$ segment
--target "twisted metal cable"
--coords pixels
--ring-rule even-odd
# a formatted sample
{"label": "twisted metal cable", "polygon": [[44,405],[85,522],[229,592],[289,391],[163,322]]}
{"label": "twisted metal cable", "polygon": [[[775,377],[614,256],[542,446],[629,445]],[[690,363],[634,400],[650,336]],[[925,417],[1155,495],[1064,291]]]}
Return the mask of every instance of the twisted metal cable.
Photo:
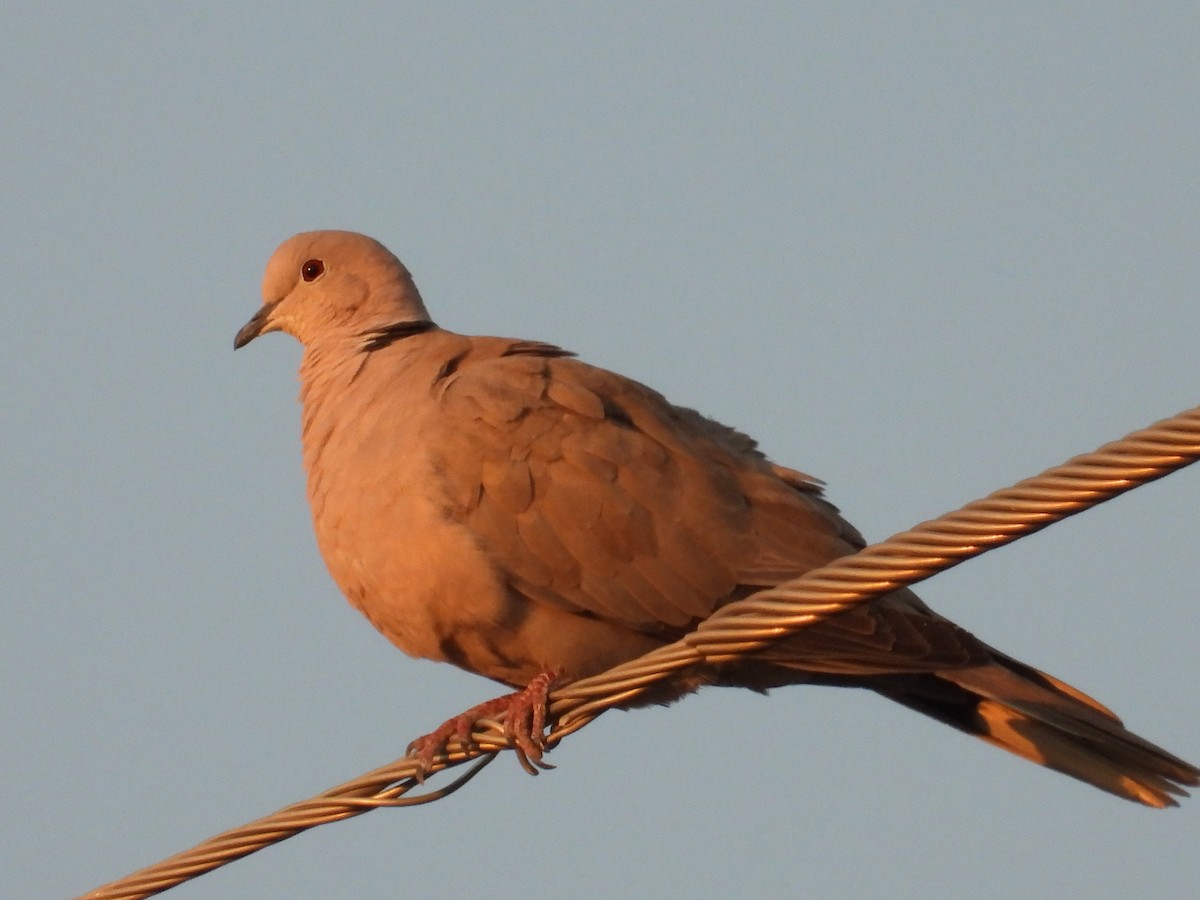
{"label": "twisted metal cable", "polygon": [[[552,725],[545,742],[550,748],[607,710],[636,696],[648,687],[691,665],[722,663],[757,650],[836,612],[924,579],[982,553],[1018,539],[1200,459],[1200,410],[1198,406],[1155,424],[944,515],[794,579],[721,608],[681,640],[601,674],[554,689],[550,709]],[[82,900],[133,900],[148,897],[315,826],[345,819],[382,806],[406,806],[435,801],[459,789],[510,744],[500,722],[480,722],[468,747],[455,740],[433,762],[428,774],[475,759],[476,764],[447,787],[407,797],[418,785],[419,764],[408,756],[258,820],[216,836],[184,852],[83,895]]]}

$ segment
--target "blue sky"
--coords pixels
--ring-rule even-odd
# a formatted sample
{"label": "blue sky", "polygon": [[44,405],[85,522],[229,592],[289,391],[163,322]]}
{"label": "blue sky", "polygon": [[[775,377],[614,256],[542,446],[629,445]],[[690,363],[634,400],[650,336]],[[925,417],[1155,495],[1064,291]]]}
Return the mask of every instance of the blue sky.
{"label": "blue sky", "polygon": [[[410,739],[497,690],[484,679],[400,655],[341,599],[314,550],[300,469],[294,342],[276,335],[234,356],[231,337],[257,306],[262,265],[280,239],[313,227],[353,228],[379,237],[409,264],[436,320],[454,330],[552,340],[755,435],[774,458],[827,480],[830,497],[875,540],[1196,403],[1200,326],[1200,14],[1193,4],[996,5],[674,4],[160,4],[111,3],[7,10],[0,21],[4,298],[0,305],[0,583],[0,779],[7,813],[0,827],[0,883],[6,896],[57,897],[80,892],[398,757]],[[1164,814],[1138,808],[1016,759],[864,693],[793,688],[768,697],[712,689],[671,708],[605,715],[553,753],[556,770],[532,780],[504,758],[456,796],[423,809],[378,812],[305,834],[174,890],[176,898],[465,896],[668,897],[1189,896],[1200,876],[1200,800]],[[1185,471],[924,584],[924,599],[995,645],[1094,694],[1146,737],[1198,762],[1200,471]]]}

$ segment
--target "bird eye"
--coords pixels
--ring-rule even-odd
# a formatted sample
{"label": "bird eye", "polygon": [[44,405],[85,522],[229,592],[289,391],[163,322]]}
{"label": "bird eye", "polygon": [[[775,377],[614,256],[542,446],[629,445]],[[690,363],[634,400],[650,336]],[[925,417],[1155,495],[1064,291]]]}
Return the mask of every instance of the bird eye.
{"label": "bird eye", "polygon": [[324,271],[324,266],[323,261],[316,259],[310,259],[303,263],[301,270],[302,279],[306,282],[312,282],[322,275]]}

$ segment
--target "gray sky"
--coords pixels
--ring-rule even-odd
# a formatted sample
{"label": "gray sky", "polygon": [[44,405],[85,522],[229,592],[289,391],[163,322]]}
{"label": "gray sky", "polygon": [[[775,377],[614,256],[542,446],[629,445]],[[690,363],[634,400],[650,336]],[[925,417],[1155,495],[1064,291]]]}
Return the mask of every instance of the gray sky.
{"label": "gray sky", "polygon": [[[0,20],[4,299],[0,303],[0,578],[5,592],[0,623],[0,894],[56,898],[85,890],[398,757],[410,739],[497,690],[491,682],[398,653],[336,593],[313,546],[300,466],[294,341],[275,335],[234,356],[231,337],[257,306],[261,268],[279,240],[310,227],[356,228],[382,239],[409,264],[436,319],[450,329],[552,340],[754,434],[777,460],[825,478],[831,498],[874,540],[1199,402],[1200,12],[1194,4],[994,5],[988,13],[953,4],[383,4],[105,4],[9,9]],[[555,750],[556,771],[531,780],[507,757],[454,797],[422,809],[378,812],[305,834],[174,890],[177,898],[458,896],[1186,897],[1200,878],[1200,799],[1166,814],[1141,809],[1014,758],[864,693],[795,688],[770,696],[714,689],[668,709],[608,714]],[[923,585],[923,597],[986,640],[1097,695],[1142,735],[1198,762],[1200,468],[1183,472]]]}

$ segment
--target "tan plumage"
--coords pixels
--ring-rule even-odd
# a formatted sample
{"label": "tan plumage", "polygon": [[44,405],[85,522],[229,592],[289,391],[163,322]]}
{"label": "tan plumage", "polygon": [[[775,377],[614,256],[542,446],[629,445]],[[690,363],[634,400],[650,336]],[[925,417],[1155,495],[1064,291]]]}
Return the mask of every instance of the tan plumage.
{"label": "tan plumage", "polygon": [[[262,310],[237,334],[236,347],[267,331],[286,330],[306,346],[301,369],[304,459],[317,542],[335,582],[380,631],[410,655],[446,661],[518,688],[548,671],[571,679],[594,674],[680,637],[719,606],[859,549],[863,539],[823,497],[814,479],[769,462],[746,436],[669,402],[646,386],[583,363],[547,343],[456,335],[433,326],[408,272],[380,243],[349,232],[310,232],[284,242],[267,265]],[[1080,692],[992,649],[902,590],[822,621],[750,660],[677,678],[641,701],[668,702],[707,682],[760,689],[803,682],[866,687],[971,734],[1130,800],[1163,807],[1200,780],[1200,771],[1125,730],[1114,714]]]}

